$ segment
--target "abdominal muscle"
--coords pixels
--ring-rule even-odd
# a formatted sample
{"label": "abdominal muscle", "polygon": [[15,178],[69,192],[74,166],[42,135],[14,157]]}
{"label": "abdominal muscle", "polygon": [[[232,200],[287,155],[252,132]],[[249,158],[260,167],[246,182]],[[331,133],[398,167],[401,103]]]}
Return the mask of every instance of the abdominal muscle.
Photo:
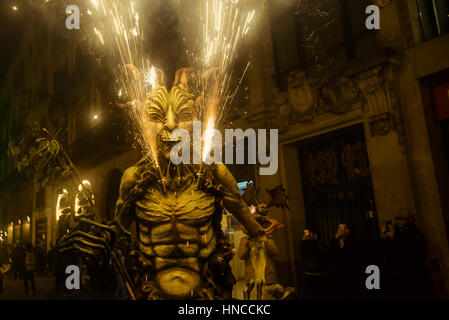
{"label": "abdominal muscle", "polygon": [[191,271],[191,270],[179,267],[175,267],[173,268],[166,269],[157,273],[156,278],[156,282],[159,287],[163,293],[170,297],[174,299],[182,299],[191,298],[197,295],[199,289],[201,284],[200,276],[198,272]]}

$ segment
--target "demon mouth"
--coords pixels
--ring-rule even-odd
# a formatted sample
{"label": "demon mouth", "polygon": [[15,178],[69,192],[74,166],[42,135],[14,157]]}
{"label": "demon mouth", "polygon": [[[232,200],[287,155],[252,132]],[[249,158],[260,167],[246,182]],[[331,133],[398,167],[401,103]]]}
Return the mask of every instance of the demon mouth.
{"label": "demon mouth", "polygon": [[175,138],[171,138],[170,135],[172,133],[167,130],[162,130],[159,134],[159,141],[163,144],[170,145],[174,145],[182,140],[181,139],[180,137]]}

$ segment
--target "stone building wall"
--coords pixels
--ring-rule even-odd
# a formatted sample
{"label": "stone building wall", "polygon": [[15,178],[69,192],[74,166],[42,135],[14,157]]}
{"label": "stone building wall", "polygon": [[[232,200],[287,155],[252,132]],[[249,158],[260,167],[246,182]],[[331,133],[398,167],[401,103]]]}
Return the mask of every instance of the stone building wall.
{"label": "stone building wall", "polygon": [[[61,127],[68,130],[60,134],[61,142],[70,154],[70,145],[87,132],[81,132],[82,126],[90,119],[92,112],[105,109],[102,82],[99,78],[105,77],[104,73],[99,75],[98,69],[90,68],[90,73],[79,78],[77,71],[83,68],[76,63],[85,63],[85,57],[80,57],[79,39],[62,38],[57,26],[47,21],[43,22],[42,17],[30,13],[30,17],[27,21],[16,54],[11,62],[1,93],[2,100],[7,102],[6,108],[10,113],[0,119],[2,131],[1,140],[14,140],[35,122],[52,133]],[[43,188],[40,184],[19,176],[14,159],[5,153],[0,156],[0,181],[2,185],[0,197],[1,223],[7,226],[13,221],[17,226],[18,220],[25,221],[28,215],[31,221],[30,230],[31,240],[34,245],[41,240],[36,235],[38,223],[46,223],[46,245],[54,244],[56,235],[56,204],[59,191],[63,188],[74,191],[75,187],[71,181],[58,180],[50,183]],[[96,198],[99,213],[104,215],[108,173],[114,169],[122,172],[137,160],[137,154],[132,151],[126,152],[116,149],[111,156],[105,159],[98,164],[83,166],[81,173],[83,178],[92,182]],[[20,236],[13,239],[13,233],[9,232],[8,241],[27,240]],[[36,206],[37,196],[42,197],[43,207]],[[72,90],[79,90],[70,96],[75,98],[69,101],[66,97]],[[90,154],[84,154],[81,158],[87,158]],[[28,237],[27,231],[21,234]]]}
{"label": "stone building wall", "polygon": [[[108,197],[106,190],[111,182],[109,176],[111,172],[117,170],[122,173],[129,167],[138,162],[138,156],[137,152],[129,151],[107,160],[96,166],[80,171],[80,179],[87,180],[91,183],[94,195],[95,207],[96,213],[102,218],[108,219],[108,213],[105,212],[106,204]],[[51,244],[55,244],[57,237],[57,233],[56,206],[59,193],[62,189],[66,189],[70,193],[72,208],[74,207],[75,201],[76,187],[71,179],[59,179],[46,187],[46,205],[45,209],[33,212],[33,221],[40,219],[46,219],[47,223],[47,249]],[[35,241],[35,235],[36,229],[33,229],[33,238]]]}
{"label": "stone building wall", "polygon": [[441,172],[436,171],[431,146],[432,137],[428,135],[429,130],[424,110],[431,107],[422,95],[421,78],[449,69],[448,51],[449,34],[427,42],[422,41],[419,30],[417,10],[407,2],[384,1],[381,10],[381,28],[376,37],[383,48],[388,48],[384,56],[378,55],[375,62],[355,61],[339,74],[329,79],[317,78],[302,70],[292,70],[287,80],[287,92],[281,92],[274,80],[273,47],[270,35],[271,11],[265,10],[260,23],[263,29],[251,39],[251,65],[248,75],[250,87],[250,104],[241,109],[242,120],[233,122],[234,127],[249,128],[278,128],[280,132],[279,140],[279,169],[277,174],[272,176],[259,176],[256,167],[256,182],[263,190],[281,184],[285,186],[289,196],[290,210],[273,209],[271,215],[285,224],[287,232],[277,234],[276,239],[281,250],[277,263],[279,270],[289,270],[279,274],[282,283],[298,285],[300,291],[299,269],[301,258],[299,254],[299,244],[306,221],[306,217],[300,166],[305,159],[300,159],[297,145],[302,141],[357,124],[362,125],[364,129],[379,229],[388,220],[393,219],[398,210],[406,209],[413,213],[418,227],[429,242],[429,260],[439,267],[430,267],[438,297],[447,297],[446,288],[449,288],[449,252],[447,234],[447,214],[442,205],[444,195],[438,185],[438,176]]}

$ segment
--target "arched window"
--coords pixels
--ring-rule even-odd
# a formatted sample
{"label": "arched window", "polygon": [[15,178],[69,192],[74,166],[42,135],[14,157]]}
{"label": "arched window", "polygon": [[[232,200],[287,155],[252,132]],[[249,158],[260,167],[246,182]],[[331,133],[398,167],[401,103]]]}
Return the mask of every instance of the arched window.
{"label": "arched window", "polygon": [[58,222],[65,209],[70,208],[70,202],[69,195],[67,189],[66,189],[63,188],[58,190],[58,193],[56,207],[56,219]]}

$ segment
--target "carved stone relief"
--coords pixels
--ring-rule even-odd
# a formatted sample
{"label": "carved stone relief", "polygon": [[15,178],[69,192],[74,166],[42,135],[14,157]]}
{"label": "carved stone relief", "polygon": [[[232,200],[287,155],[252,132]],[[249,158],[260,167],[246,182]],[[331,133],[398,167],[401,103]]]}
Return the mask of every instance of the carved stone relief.
{"label": "carved stone relief", "polygon": [[343,114],[351,110],[360,100],[360,89],[358,85],[357,79],[349,79],[342,77],[336,77],[327,81],[323,81],[308,78],[304,72],[292,72],[287,79],[288,89],[286,93],[280,92],[275,86],[274,98],[271,103],[272,121],[278,125],[281,130],[294,123],[301,123],[306,124],[315,120],[317,116],[328,113],[333,114]]}
{"label": "carved stone relief", "polygon": [[338,156],[335,149],[329,147],[325,149],[314,152],[308,153],[306,161],[306,172],[312,187],[321,184],[337,184],[338,182],[337,178],[338,166]]}
{"label": "carved stone relief", "polygon": [[[274,84],[272,98],[267,111],[260,114],[259,120],[263,119],[265,127],[278,128],[282,132],[288,130],[289,125],[298,124],[308,124],[314,121],[321,115],[328,114],[341,115],[353,110],[361,108],[365,122],[368,127],[368,131],[371,137],[382,136],[394,131],[397,133],[400,147],[405,147],[402,132],[402,119],[398,102],[394,91],[397,63],[392,60],[389,64],[376,67],[351,78],[336,76],[330,79],[313,79],[307,76],[304,71],[292,71],[287,79],[287,92],[281,92]],[[257,121],[255,116],[253,121]]]}
{"label": "carved stone relief", "polygon": [[322,93],[322,98],[326,105],[327,106],[326,110],[331,113],[338,114],[342,114],[352,109],[354,103],[358,101],[359,97],[360,90],[356,81],[352,81],[346,78],[338,77],[340,78],[335,78],[329,81],[328,85],[323,87],[321,91]]}
{"label": "carved stone relief", "polygon": [[[395,66],[393,65],[381,66],[368,71],[359,75],[359,84],[360,88],[363,93],[364,105],[364,114],[369,126],[369,132],[372,137],[379,135],[385,135],[392,131],[396,131],[401,123],[401,118],[399,110],[399,106],[394,92]],[[400,138],[400,144],[402,144]]]}
{"label": "carved stone relief", "polygon": [[354,181],[362,177],[369,175],[369,163],[368,156],[365,142],[360,140],[353,143],[347,143],[343,148],[341,154],[341,160],[345,170],[348,181]]}
{"label": "carved stone relief", "polygon": [[370,174],[369,161],[365,141],[361,140],[343,141],[332,143],[316,150],[305,149],[304,155],[305,161],[305,171],[311,187],[322,185],[337,184],[343,182],[351,182],[356,181],[368,176]]}
{"label": "carved stone relief", "polygon": [[393,116],[391,112],[387,112],[377,115],[370,116],[368,120],[370,135],[373,137],[377,135],[384,135],[388,134],[391,130],[396,130],[396,124]]}
{"label": "carved stone relief", "polygon": [[306,123],[311,121],[315,117],[317,104],[317,88],[313,84],[313,80],[308,79],[302,71],[297,73],[289,75],[291,76],[287,79],[288,83],[288,90],[287,94],[288,102],[295,120],[302,123]]}

